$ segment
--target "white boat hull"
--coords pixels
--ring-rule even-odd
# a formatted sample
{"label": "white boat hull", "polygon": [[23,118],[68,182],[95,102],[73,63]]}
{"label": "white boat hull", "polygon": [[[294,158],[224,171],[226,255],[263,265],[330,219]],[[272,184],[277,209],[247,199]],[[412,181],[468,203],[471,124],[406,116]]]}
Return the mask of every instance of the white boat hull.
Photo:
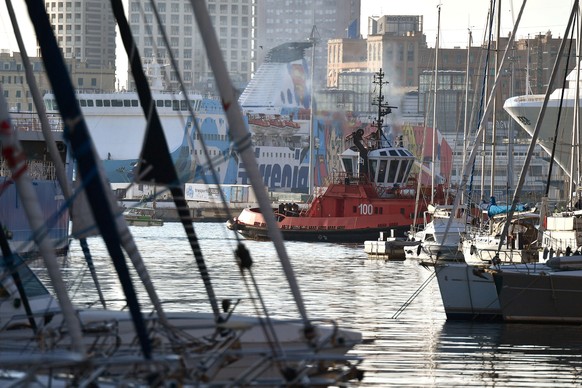
{"label": "white boat hull", "polygon": [[468,265],[464,263],[437,263],[435,266],[436,275],[447,319],[456,320],[496,320],[501,318],[501,311],[493,276],[485,270],[485,267]]}

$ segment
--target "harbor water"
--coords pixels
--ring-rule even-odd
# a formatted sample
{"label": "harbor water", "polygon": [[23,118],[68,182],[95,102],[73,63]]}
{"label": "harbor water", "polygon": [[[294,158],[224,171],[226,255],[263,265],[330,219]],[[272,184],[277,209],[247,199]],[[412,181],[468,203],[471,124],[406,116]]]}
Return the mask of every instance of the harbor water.
{"label": "harbor water", "polygon": [[[340,326],[361,331],[367,341],[354,349],[352,353],[363,357],[364,380],[352,385],[364,387],[437,387],[447,386],[544,387],[570,387],[582,385],[582,328],[578,326],[515,324],[446,321],[437,283],[430,268],[424,268],[415,261],[388,261],[368,258],[361,246],[290,242],[285,244],[310,319],[334,319]],[[181,224],[168,223],[160,227],[131,227],[132,233],[160,297],[168,311],[211,311],[204,286]],[[234,254],[238,242],[232,232],[228,231],[223,223],[203,223],[194,225],[217,299],[240,300],[234,312],[255,315],[254,304],[248,297],[248,288],[239,271]],[[298,318],[299,314],[272,244],[243,240],[253,259],[252,273],[272,317]],[[97,296],[78,242],[73,241],[69,256],[63,260],[65,279],[76,304],[82,306],[97,302]],[[89,244],[102,288],[111,308],[123,308],[123,292],[101,238],[89,238]],[[144,311],[152,308],[147,302],[146,293],[135,278],[135,283]],[[45,278],[40,262],[33,266]]]}

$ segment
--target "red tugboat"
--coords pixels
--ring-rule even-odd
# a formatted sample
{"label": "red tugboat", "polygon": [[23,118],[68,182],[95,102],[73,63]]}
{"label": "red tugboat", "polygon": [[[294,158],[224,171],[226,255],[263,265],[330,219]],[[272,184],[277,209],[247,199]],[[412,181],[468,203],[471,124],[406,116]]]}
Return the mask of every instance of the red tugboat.
{"label": "red tugboat", "polygon": [[[300,209],[297,204],[282,204],[273,209],[285,240],[298,241],[346,243],[363,243],[367,240],[376,240],[380,232],[394,230],[395,236],[404,236],[414,222],[417,193],[416,177],[411,177],[411,171],[415,161],[413,154],[401,144],[391,144],[384,138],[382,129],[383,119],[394,108],[385,103],[382,93],[383,73],[381,69],[375,76],[375,83],[379,83],[379,96],[374,105],[378,105],[378,116],[373,126],[377,129],[365,137],[363,129],[359,129],[346,137],[346,144],[349,148],[341,154],[343,171],[334,175],[325,193],[315,198],[306,209]],[[236,230],[245,238],[259,240],[268,240],[266,225],[259,208],[247,208],[236,218],[227,222],[229,229]],[[416,224],[423,223],[422,216],[431,198],[431,187],[423,187],[419,196]],[[443,201],[443,187],[436,187],[435,201]]]}

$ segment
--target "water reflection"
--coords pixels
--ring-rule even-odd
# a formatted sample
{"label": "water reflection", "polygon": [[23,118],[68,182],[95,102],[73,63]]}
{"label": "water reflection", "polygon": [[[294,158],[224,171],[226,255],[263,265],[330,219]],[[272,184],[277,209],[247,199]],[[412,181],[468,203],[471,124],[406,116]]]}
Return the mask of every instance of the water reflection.
{"label": "water reflection", "polygon": [[[369,341],[356,347],[354,353],[364,357],[365,379],[358,385],[363,387],[522,386],[580,386],[581,382],[582,328],[577,326],[535,325],[453,322],[446,321],[436,281],[432,281],[396,318],[392,318],[431,275],[431,271],[413,261],[393,262],[367,258],[362,247],[314,243],[288,243],[287,248],[310,318],[324,317],[337,320],[342,326],[360,330]],[[183,310],[210,311],[205,290],[181,226],[169,223],[161,227],[131,228],[160,297],[168,310]],[[196,229],[217,298],[241,299],[236,312],[254,314],[254,309],[234,259],[237,240],[222,224],[198,224]],[[276,317],[298,317],[297,310],[271,243],[244,241],[254,260],[253,273],[271,314]],[[97,298],[79,246],[74,242],[69,256],[63,263],[65,279],[76,303],[80,305],[96,302]],[[98,237],[89,241],[103,291],[112,308],[124,307],[122,291],[103,243]],[[150,309],[145,292],[134,275],[134,282],[144,309]],[[41,262],[36,264],[37,269],[43,274]]]}

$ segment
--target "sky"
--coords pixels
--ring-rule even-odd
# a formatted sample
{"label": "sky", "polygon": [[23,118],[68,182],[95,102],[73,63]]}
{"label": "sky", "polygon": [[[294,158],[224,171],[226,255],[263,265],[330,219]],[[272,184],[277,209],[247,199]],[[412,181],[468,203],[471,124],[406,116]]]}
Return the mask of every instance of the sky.
{"label": "sky", "polygon": [[[440,24],[439,47],[468,47],[468,31],[471,30],[473,38],[473,45],[478,45],[485,41],[484,34],[490,1],[484,0],[411,0],[405,1],[383,0],[361,0],[361,34],[366,36],[368,16],[397,15],[423,15],[423,30],[426,35],[429,47],[435,47],[438,23],[438,10],[440,4]],[[551,29],[553,37],[562,37],[571,11],[573,0],[529,0],[526,4],[520,24],[516,35],[518,39],[545,33]],[[24,0],[12,0],[24,39],[28,56],[36,55],[36,44],[33,29],[28,18]],[[19,52],[4,1],[0,1],[0,49],[7,49]],[[501,0],[501,36],[507,36],[511,31],[523,2],[514,0]],[[118,42],[118,57],[124,57],[121,46]],[[118,69],[122,70],[127,68],[127,64],[118,64]]]}

